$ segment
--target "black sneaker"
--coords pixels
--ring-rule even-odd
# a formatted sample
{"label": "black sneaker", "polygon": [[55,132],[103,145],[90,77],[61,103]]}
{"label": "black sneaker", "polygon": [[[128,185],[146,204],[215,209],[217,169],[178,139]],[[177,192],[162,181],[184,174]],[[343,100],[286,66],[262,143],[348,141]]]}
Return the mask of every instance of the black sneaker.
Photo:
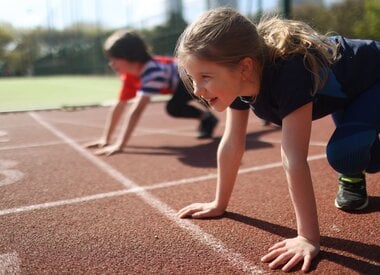
{"label": "black sneaker", "polygon": [[368,204],[368,198],[366,190],[366,183],[364,174],[360,174],[353,176],[347,176],[343,175],[339,177],[339,189],[336,196],[335,202],[335,206],[340,209],[345,210],[360,210],[365,208]]}
{"label": "black sneaker", "polygon": [[212,113],[208,113],[208,115],[203,119],[201,121],[199,128],[199,133],[197,137],[198,139],[202,139],[211,138],[213,134],[215,128],[218,122],[218,120]]}

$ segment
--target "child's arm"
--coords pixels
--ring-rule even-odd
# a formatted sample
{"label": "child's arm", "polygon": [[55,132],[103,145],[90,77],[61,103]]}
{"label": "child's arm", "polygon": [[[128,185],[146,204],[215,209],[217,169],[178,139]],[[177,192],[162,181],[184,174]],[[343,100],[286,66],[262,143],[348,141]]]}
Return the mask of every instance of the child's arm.
{"label": "child's arm", "polygon": [[283,164],[287,178],[290,195],[296,215],[298,236],[292,239],[288,239],[276,244],[270,248],[270,252],[261,259],[265,262],[272,262],[268,265],[273,268],[283,265],[282,270],[287,272],[298,263],[303,260],[302,270],[306,271],[310,268],[311,260],[319,253],[319,241],[320,237],[316,205],[311,178],[310,171],[307,161],[308,150],[311,131],[312,113],[312,104],[310,103],[296,110],[283,119],[282,132],[282,156]]}
{"label": "child's arm", "polygon": [[222,215],[227,207],[234,185],[240,164],[245,148],[246,129],[248,120],[249,110],[235,110],[228,108],[227,113],[226,124],[223,136],[218,148],[218,176],[215,200],[208,203],[194,203],[182,209],[178,212],[178,216],[182,218],[186,217],[201,218],[213,217]]}
{"label": "child's arm", "polygon": [[96,151],[95,154],[100,155],[108,155],[108,156],[121,151],[124,146],[126,145],[136,126],[145,108],[150,101],[150,97],[141,95],[136,97],[130,108],[129,112],[127,113],[126,120],[123,124],[119,135],[115,143],[102,149]]}
{"label": "child's arm", "polygon": [[90,148],[94,147],[98,147],[100,148],[105,146],[108,145],[112,134],[121,117],[125,107],[127,105],[127,101],[118,101],[111,109],[106,120],[102,136],[101,138],[95,141],[87,143],[83,146]]}

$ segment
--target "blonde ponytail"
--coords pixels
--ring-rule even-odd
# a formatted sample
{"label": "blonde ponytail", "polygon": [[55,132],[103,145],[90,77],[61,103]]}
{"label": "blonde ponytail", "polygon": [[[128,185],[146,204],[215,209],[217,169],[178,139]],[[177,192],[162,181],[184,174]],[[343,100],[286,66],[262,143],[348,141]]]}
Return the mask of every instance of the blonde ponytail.
{"label": "blonde ponytail", "polygon": [[327,71],[329,66],[334,63],[337,57],[337,45],[327,38],[327,36],[321,35],[307,24],[299,21],[281,19],[278,17],[263,17],[263,19],[258,23],[257,28],[258,33],[263,39],[267,47],[267,58],[269,62],[273,62],[277,58],[285,58],[290,55],[296,54],[300,54],[304,56],[305,67],[314,75],[314,80],[313,95],[321,88],[322,88],[327,78]]}

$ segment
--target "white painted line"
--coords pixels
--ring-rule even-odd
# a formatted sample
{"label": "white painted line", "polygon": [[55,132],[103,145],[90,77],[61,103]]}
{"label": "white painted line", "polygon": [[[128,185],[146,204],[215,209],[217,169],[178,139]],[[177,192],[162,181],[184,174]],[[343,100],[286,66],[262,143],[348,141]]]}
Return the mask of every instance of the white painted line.
{"label": "white painted line", "polygon": [[87,196],[76,198],[51,202],[21,207],[0,210],[0,216],[3,216],[11,214],[16,214],[18,213],[44,209],[60,206],[64,206],[69,205],[86,202],[96,200],[113,197],[124,195],[128,193],[133,193],[129,190],[123,189],[123,190],[111,192],[103,193]]}
{"label": "white painted line", "polygon": [[[196,135],[195,131],[194,133],[194,128],[185,128],[181,127],[183,128],[176,128],[175,130],[171,129],[155,129],[141,128],[137,129],[138,131],[135,136],[140,136],[155,135],[159,134],[168,135],[183,136],[187,136],[191,137]],[[187,133],[183,131],[191,131]]]}
{"label": "white painted line", "polygon": [[[0,210],[0,216],[43,209],[80,203],[96,200],[137,193],[145,191],[166,188],[199,182],[217,178],[217,174],[210,174],[203,176],[188,178],[177,180],[158,183],[143,187],[141,186],[133,188],[110,192],[86,196],[70,199],[33,205],[14,208]],[[268,164],[240,169],[238,173],[241,174],[256,172],[257,171],[275,168],[282,167],[282,162],[277,162]],[[326,157],[323,153],[320,155],[310,156],[308,159],[309,161],[322,159]]]}
{"label": "white painted line", "polygon": [[6,146],[0,147],[0,151],[7,150],[28,149],[27,148],[41,147],[54,145],[58,145],[65,144],[64,142],[60,141],[55,141],[53,142],[49,142],[35,143],[27,144],[12,146]]}
{"label": "white painted line", "polygon": [[[248,261],[240,254],[228,248],[219,240],[210,234],[203,231],[200,227],[188,220],[177,218],[175,210],[171,208],[165,203],[161,201],[152,195],[145,191],[135,193],[145,202],[161,213],[181,228],[189,232],[194,238],[215,251],[222,257],[229,261],[232,266],[250,274],[262,274],[266,272],[261,268]],[[49,130],[64,141],[80,154],[106,173],[117,180],[127,188],[140,188],[140,186],[133,182],[111,166],[97,157],[96,157],[84,149],[73,140],[57,129],[52,125],[44,121],[37,113],[31,112],[30,116],[36,120],[40,124]]]}
{"label": "white painted line", "polygon": [[[159,183],[148,186],[142,187],[140,186],[122,190],[118,191],[111,192],[98,194],[82,197],[65,200],[57,201],[34,205],[15,208],[0,210],[0,216],[8,215],[9,214],[13,214],[54,207],[69,205],[91,201],[107,198],[125,195],[125,194],[129,194],[143,192],[147,190],[151,190],[163,188],[204,181],[217,178],[217,174],[211,174],[207,175],[172,181]],[[264,165],[240,169],[238,174],[243,174],[268,169],[280,167],[282,166],[282,162],[277,162]],[[315,160],[325,158],[324,154],[319,155],[311,156],[307,160]],[[62,142],[52,142],[45,145],[67,143],[67,141]],[[36,144],[33,146],[43,146],[43,144],[40,145]]]}
{"label": "white painted line", "polygon": [[[162,133],[167,134],[176,133],[180,133],[187,130],[190,131],[196,129],[193,127],[187,126],[185,127],[176,127],[175,129],[171,128],[163,129],[165,128],[156,129],[158,128],[150,128],[140,127],[136,128],[136,132],[140,132],[141,135],[142,133],[149,134],[157,134]],[[91,128],[102,129],[104,128],[104,124],[92,124],[74,121],[70,120],[56,119],[50,119],[47,121],[62,124],[72,125],[76,126],[85,127]]]}
{"label": "white painted line", "polygon": [[51,118],[47,120],[45,121],[47,121],[55,123],[71,125],[72,126],[77,126],[91,128],[102,129],[104,128],[104,124],[94,123],[85,123],[78,121],[63,119],[59,119]]}
{"label": "white painted line", "polygon": [[10,275],[10,274],[14,275],[21,274],[20,267],[21,262],[16,252],[12,252],[14,253],[1,254],[0,257],[0,275]]}
{"label": "white painted line", "polygon": [[0,130],[0,142],[9,142],[10,140],[8,136],[8,133],[5,131]]}
{"label": "white painted line", "polygon": [[[281,139],[265,138],[247,138],[247,140],[252,141],[259,141],[268,143],[281,144]],[[327,142],[310,141],[309,145],[312,146],[316,146],[325,147],[327,146]]]}
{"label": "white painted line", "polygon": [[106,173],[113,178],[118,181],[122,184],[127,188],[136,187],[136,185],[122,174],[111,166],[104,162],[99,158],[88,152],[87,150],[70,138],[63,133],[59,131],[53,126],[45,121],[35,112],[32,112],[28,114],[33,118],[40,124],[44,127],[49,130],[58,137],[71,147],[78,152],[84,157],[97,166]]}
{"label": "white painted line", "polygon": [[12,184],[22,179],[24,175],[22,172],[14,168],[17,164],[17,162],[12,160],[8,160],[0,159],[0,176],[0,186],[3,186]]}
{"label": "white painted line", "polygon": [[[282,162],[274,162],[276,163],[271,163],[264,165],[252,167],[247,168],[243,168],[239,170],[239,174],[248,173],[261,170],[269,169],[278,167],[282,167]],[[326,154],[321,154],[317,155],[314,155],[307,158],[308,161],[317,160],[321,159],[326,158]]]}
{"label": "white painted line", "polygon": [[[185,131],[191,131],[195,129],[195,127],[185,126],[187,127],[176,127],[175,129],[171,128],[166,128],[168,129],[162,128],[150,128],[140,127],[136,128],[136,133],[135,131],[134,135],[138,135],[159,134],[169,134],[180,135]],[[102,129],[104,128],[104,124],[92,124],[74,121],[70,120],[56,119],[48,119],[50,120],[45,120],[47,121],[62,124],[91,128]]]}

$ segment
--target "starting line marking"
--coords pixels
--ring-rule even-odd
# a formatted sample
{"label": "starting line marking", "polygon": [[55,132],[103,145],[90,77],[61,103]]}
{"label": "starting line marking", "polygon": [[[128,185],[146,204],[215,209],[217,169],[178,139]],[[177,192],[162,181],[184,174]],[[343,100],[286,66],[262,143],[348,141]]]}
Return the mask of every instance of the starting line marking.
{"label": "starting line marking", "polygon": [[[64,143],[69,145],[87,159],[123,185],[126,189],[112,192],[104,193],[64,200],[15,208],[0,210],[0,216],[42,209],[73,204],[130,194],[136,194],[143,200],[154,208],[159,211],[181,228],[189,232],[194,238],[207,245],[227,259],[233,266],[246,272],[257,274],[261,274],[266,272],[257,266],[249,262],[240,254],[230,249],[226,248],[222,242],[210,234],[206,233],[198,226],[188,220],[179,219],[176,215],[176,211],[146,191],[155,189],[164,188],[203,181],[217,178],[217,174],[212,174],[184,179],[159,183],[144,187],[138,185],[127,178],[118,171],[97,157],[87,151],[73,140],[42,119],[38,114],[32,112],[28,114],[39,123],[60,138]],[[240,169],[239,174],[249,173],[272,168],[282,167],[281,161],[269,164],[247,168]],[[16,254],[4,254],[4,258],[8,263],[10,259],[18,259]],[[308,160],[313,160],[325,158],[325,154],[308,157]],[[2,266],[2,255],[0,255],[0,272],[5,269]]]}
{"label": "starting line marking", "polygon": [[20,171],[16,169],[12,169],[17,165],[16,161],[0,159],[0,175],[2,175],[5,177],[0,177],[0,186],[3,186],[11,184],[16,182],[22,178],[23,178],[24,174]]}
{"label": "starting line marking", "polygon": [[0,142],[8,142],[9,140],[8,133],[4,131],[0,130]]}
{"label": "starting line marking", "polygon": [[[211,174],[203,176],[188,178],[172,181],[163,182],[154,184],[148,186],[140,187],[142,186],[117,191],[102,193],[86,196],[79,197],[70,199],[51,202],[20,207],[0,210],[0,216],[1,216],[36,210],[44,209],[61,206],[69,205],[97,200],[125,195],[130,194],[138,193],[143,191],[159,189],[188,184],[209,180],[217,178],[217,174]],[[251,173],[257,171],[281,167],[283,163],[279,162],[269,164],[240,169],[238,173],[241,174]],[[322,159],[326,157],[323,153],[320,155],[315,155],[308,158],[309,161]]]}
{"label": "starting line marking", "polygon": [[14,275],[21,274],[20,267],[21,262],[16,252],[12,252],[14,253],[0,254],[0,275],[6,275],[10,274]]}
{"label": "starting line marking", "polygon": [[[169,128],[159,128],[161,129],[154,128],[150,128],[138,127],[138,128],[134,134],[133,132],[133,136],[142,136],[156,134],[172,135],[181,136],[194,136],[194,133],[190,132],[191,133],[186,133],[183,131],[192,131],[195,127],[183,126],[175,129]],[[79,122],[73,122],[72,120],[52,119],[53,120],[48,120],[55,123],[59,123],[77,126],[87,127],[91,128],[102,129],[105,127],[103,125],[95,124],[87,124]]]}
{"label": "starting line marking", "polygon": [[[216,252],[222,257],[228,261],[231,265],[237,269],[250,274],[263,274],[267,273],[259,267],[245,259],[242,255],[229,248],[225,247],[224,243],[210,234],[203,231],[200,227],[188,220],[178,218],[176,215],[176,211],[165,203],[149,193],[142,189],[141,191],[136,193],[142,200],[158,211],[171,221],[181,228],[185,230],[196,239]],[[118,181],[127,188],[141,188],[140,186],[132,181],[108,164],[90,153],[70,138],[50,124],[43,120],[43,118],[36,113],[32,112],[29,114],[33,119],[65,142],[80,154],[106,173]]]}

